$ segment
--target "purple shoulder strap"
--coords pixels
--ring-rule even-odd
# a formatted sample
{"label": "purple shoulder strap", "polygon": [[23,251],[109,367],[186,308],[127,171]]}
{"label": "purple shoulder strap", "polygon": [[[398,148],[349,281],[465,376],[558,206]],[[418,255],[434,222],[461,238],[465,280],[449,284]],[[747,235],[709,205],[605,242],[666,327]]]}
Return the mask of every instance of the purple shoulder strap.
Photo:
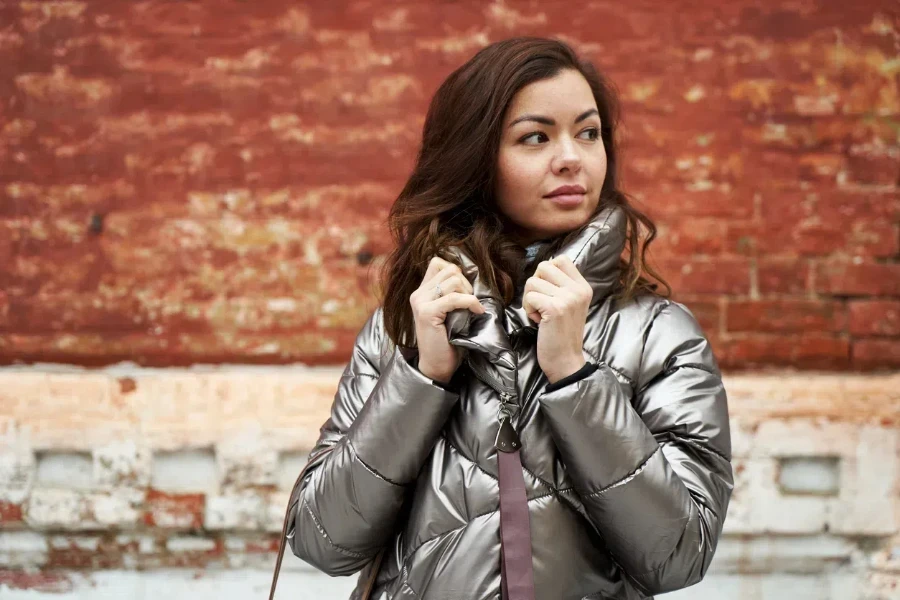
{"label": "purple shoulder strap", "polygon": [[501,574],[501,591],[503,600],[535,600],[530,524],[530,520],[520,453],[517,448],[514,452],[497,451],[498,461],[500,497]]}

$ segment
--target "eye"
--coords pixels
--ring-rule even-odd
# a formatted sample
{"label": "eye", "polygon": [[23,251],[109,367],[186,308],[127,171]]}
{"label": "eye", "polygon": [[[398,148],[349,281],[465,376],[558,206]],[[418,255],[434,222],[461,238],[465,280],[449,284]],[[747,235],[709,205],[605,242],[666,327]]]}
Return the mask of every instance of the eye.
{"label": "eye", "polygon": [[[590,133],[592,137],[586,138],[592,141],[596,141],[600,136],[600,131],[597,127],[593,127],[583,130],[579,135],[586,133]],[[547,137],[544,132],[536,131],[529,134],[519,139],[520,143],[525,143],[531,138],[535,136],[542,136],[545,138]],[[525,144],[528,145],[535,145],[533,144]]]}
{"label": "eye", "polygon": [[[545,136],[547,135],[542,132],[533,132],[521,138],[519,141],[523,143],[527,140],[535,136],[542,136],[547,137]],[[533,145],[531,144],[526,144],[529,145]]]}
{"label": "eye", "polygon": [[594,137],[588,138],[593,141],[597,140],[600,136],[600,132],[598,128],[589,128],[580,133],[592,133]]}

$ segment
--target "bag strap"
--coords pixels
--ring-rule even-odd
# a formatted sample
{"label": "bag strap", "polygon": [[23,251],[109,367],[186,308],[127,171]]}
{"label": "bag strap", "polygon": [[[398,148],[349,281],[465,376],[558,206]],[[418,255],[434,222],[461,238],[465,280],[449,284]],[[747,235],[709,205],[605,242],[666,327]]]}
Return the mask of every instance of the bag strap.
{"label": "bag strap", "polygon": [[[287,542],[287,535],[290,524],[291,509],[294,504],[294,496],[311,466],[315,464],[323,456],[333,450],[335,446],[329,446],[309,459],[298,476],[289,498],[281,534],[275,567],[273,574],[269,596],[269,600],[274,600],[275,593]],[[375,582],[385,552],[383,548],[376,556],[372,564],[371,571],[360,600],[368,600],[374,588]]]}
{"label": "bag strap", "polygon": [[520,453],[517,445],[513,452],[501,450],[497,452],[498,459],[500,507],[501,564],[501,600],[535,600],[535,590],[533,573],[530,519]]}

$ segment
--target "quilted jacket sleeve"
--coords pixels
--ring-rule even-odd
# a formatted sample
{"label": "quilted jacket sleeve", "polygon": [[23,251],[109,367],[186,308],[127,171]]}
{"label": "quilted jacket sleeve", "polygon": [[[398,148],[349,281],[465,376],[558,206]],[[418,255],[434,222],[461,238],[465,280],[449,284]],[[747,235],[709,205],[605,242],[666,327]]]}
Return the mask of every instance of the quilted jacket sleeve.
{"label": "quilted jacket sleeve", "polygon": [[319,438],[310,456],[321,456],[309,469],[307,475],[292,495],[290,503],[288,540],[294,554],[323,572],[334,576],[352,574],[365,566],[389,540],[396,517],[403,504],[406,486],[413,482],[431,450],[450,411],[458,399],[458,394],[437,384],[413,367],[396,347],[382,372],[379,368],[379,356],[385,339],[379,307],[357,336],[351,359],[341,376],[329,418],[321,428]]}
{"label": "quilted jacket sleeve", "polygon": [[730,432],[726,393],[718,366],[708,343],[693,315],[680,303],[663,300],[647,332],[633,400],[623,391],[611,369],[604,364],[582,379],[541,395],[541,406],[550,421],[554,439],[593,524],[603,536],[615,560],[643,593],[651,595],[688,587],[702,580],[714,555],[733,488]]}

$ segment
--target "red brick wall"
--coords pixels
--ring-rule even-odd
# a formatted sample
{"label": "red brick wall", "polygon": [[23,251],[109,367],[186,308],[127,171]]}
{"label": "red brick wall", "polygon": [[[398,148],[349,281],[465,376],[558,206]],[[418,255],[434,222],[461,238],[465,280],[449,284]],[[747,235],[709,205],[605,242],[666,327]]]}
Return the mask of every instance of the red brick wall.
{"label": "red brick wall", "polygon": [[625,98],[625,185],[661,227],[653,259],[708,332],[723,366],[734,368],[770,365],[843,370],[900,367],[900,84],[900,10],[894,0],[783,4],[734,1],[560,4],[514,2],[390,3],[172,2],[0,2],[0,225],[0,361],[58,361],[96,366],[126,359],[153,366],[210,362],[343,363],[358,329],[373,307],[373,268],[389,247],[383,220],[412,165],[428,99],[445,76],[483,45],[516,34],[554,35],[571,42],[611,75]]}

